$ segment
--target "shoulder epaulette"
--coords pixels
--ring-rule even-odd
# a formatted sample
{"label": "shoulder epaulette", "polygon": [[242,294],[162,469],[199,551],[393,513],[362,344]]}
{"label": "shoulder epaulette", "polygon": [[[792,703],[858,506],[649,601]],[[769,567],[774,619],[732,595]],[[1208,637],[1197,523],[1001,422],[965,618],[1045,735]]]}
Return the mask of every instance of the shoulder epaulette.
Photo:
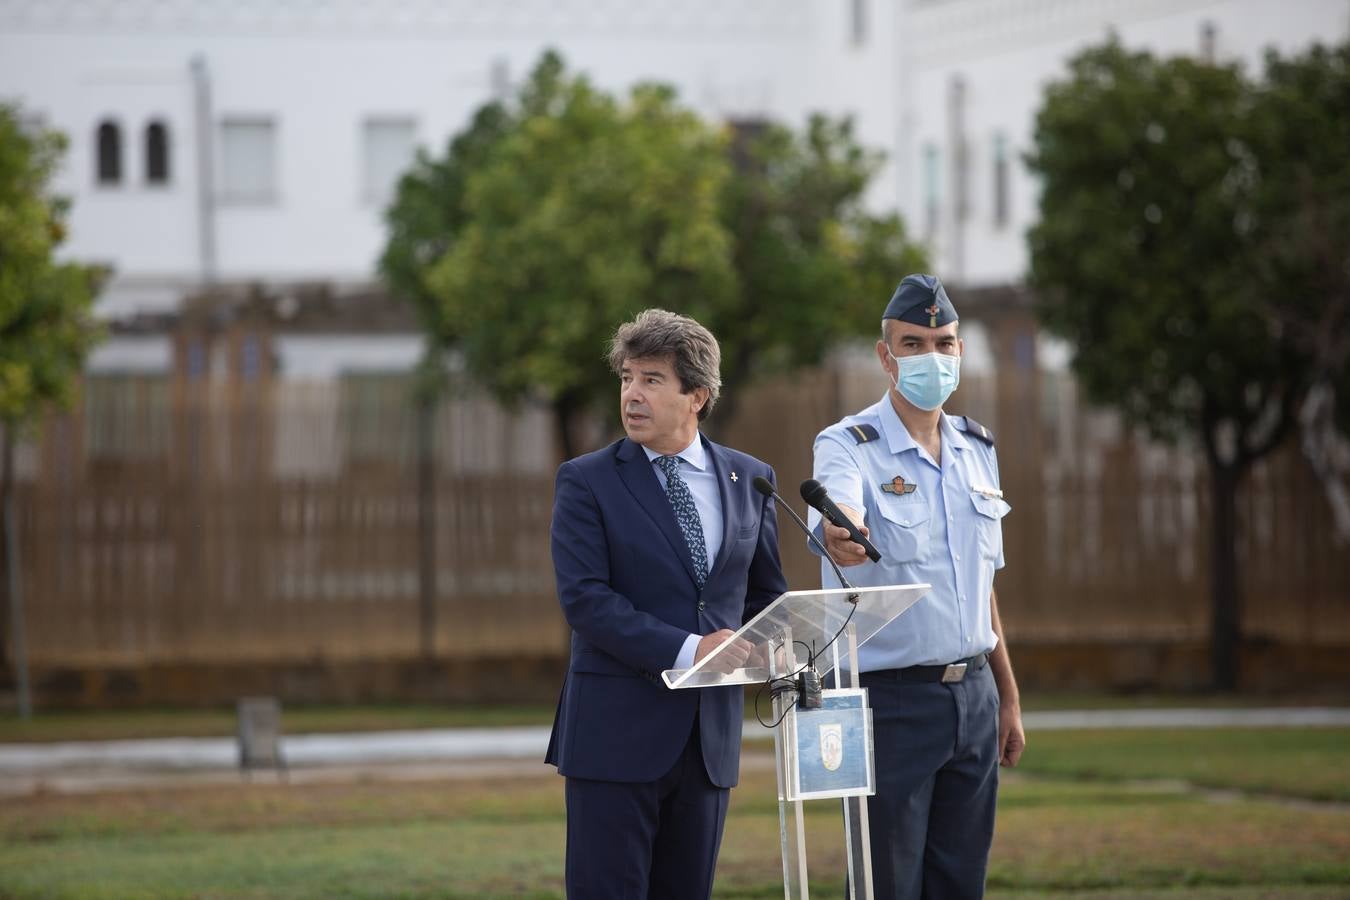
{"label": "shoulder epaulette", "polygon": [[994,445],[994,437],[991,431],[984,426],[967,416],[954,417],[954,423],[961,430],[991,445]]}
{"label": "shoulder epaulette", "polygon": [[857,444],[861,444],[876,440],[880,437],[877,430],[874,426],[867,424],[856,424],[847,426],[846,430],[853,438]]}

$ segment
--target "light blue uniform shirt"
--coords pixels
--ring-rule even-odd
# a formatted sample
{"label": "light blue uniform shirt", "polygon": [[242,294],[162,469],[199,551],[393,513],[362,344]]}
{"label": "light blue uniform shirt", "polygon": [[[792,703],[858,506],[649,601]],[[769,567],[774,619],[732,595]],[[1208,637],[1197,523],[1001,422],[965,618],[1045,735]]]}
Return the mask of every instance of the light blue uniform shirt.
{"label": "light blue uniform shirt", "polygon": [[[859,648],[860,671],[951,663],[995,648],[990,599],[995,571],[1004,566],[1001,521],[1011,507],[1000,498],[997,461],[993,444],[959,429],[955,418],[941,414],[941,465],[916,443],[896,413],[888,393],[878,403],[821,431],[814,444],[814,477],[824,485],[835,504],[863,511],[865,524],[882,560],[844,568],[845,577],[856,586],[931,583],[930,592]],[[822,559],[822,585],[838,587],[831,567]],[[875,428],[879,438],[860,442],[855,425]],[[910,492],[884,491],[883,484],[895,488],[897,477],[915,488]],[[809,523],[821,539],[821,514],[811,509]]]}
{"label": "light blue uniform shirt", "polygon": [[[702,528],[710,572],[719,554],[723,535],[722,507],[717,478],[698,433],[692,443],[677,454],[680,460],[680,477],[688,486],[696,507]],[[684,643],[673,667],[678,669],[692,666],[700,635],[691,634]],[[654,461],[663,455],[642,446],[664,491],[667,481],[664,471]]]}

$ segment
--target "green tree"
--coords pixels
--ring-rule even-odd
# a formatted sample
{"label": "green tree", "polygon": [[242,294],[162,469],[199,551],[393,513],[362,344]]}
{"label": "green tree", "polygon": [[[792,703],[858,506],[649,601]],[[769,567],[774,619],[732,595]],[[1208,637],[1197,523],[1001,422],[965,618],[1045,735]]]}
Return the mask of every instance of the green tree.
{"label": "green tree", "polygon": [[1299,414],[1303,451],[1325,487],[1342,538],[1350,537],[1350,497],[1343,468],[1337,468],[1345,435],[1350,435],[1350,163],[1345,147],[1350,147],[1350,42],[1334,47],[1315,45],[1303,54],[1285,58],[1272,51],[1266,57],[1266,80],[1257,88],[1253,114],[1255,147],[1260,173],[1253,226],[1255,257],[1266,286],[1266,313],[1280,337],[1305,359],[1310,369],[1310,388]]}
{"label": "green tree", "polygon": [[446,389],[446,355],[462,335],[462,325],[427,284],[424,276],[447,253],[468,219],[465,185],[470,171],[484,163],[495,144],[506,134],[514,121],[501,103],[491,103],[479,109],[468,129],[452,138],[442,159],[433,158],[420,150],[412,168],[400,180],[395,200],[386,212],[389,237],[378,267],[394,294],[413,306],[424,335],[424,353],[417,373],[414,392],[417,426],[419,619],[420,653],[427,659],[435,655],[437,579],[435,546],[436,518],[435,412]]}
{"label": "green tree", "polygon": [[556,54],[545,54],[522,91],[513,128],[494,145],[486,161],[468,172],[464,201],[467,219],[447,251],[424,275],[447,321],[456,323],[467,369],[497,397],[510,403],[532,395],[545,397],[554,410],[560,452],[572,456],[581,446],[576,431],[580,415],[601,395],[612,397],[614,381],[602,364],[605,337],[620,320],[651,304],[698,314],[720,302],[735,289],[729,242],[717,218],[717,199],[728,170],[719,135],[677,104],[670,90],[651,85],[637,87],[622,104],[594,87],[584,77],[568,76]]}
{"label": "green tree", "polygon": [[[909,241],[899,216],[868,213],[863,203],[865,191],[883,161],[882,154],[865,150],[855,139],[851,120],[814,115],[801,135],[779,124],[761,123],[736,127],[733,147],[736,174],[723,189],[722,218],[732,237],[739,291],[726,305],[712,311],[707,323],[723,345],[723,381],[734,389],[759,374],[819,363],[827,350],[843,339],[877,333],[882,305],[904,273],[926,269],[926,256],[919,246]],[[729,389],[724,414],[730,411],[738,392]]]}
{"label": "green tree", "polygon": [[443,157],[435,158],[420,149],[412,167],[400,180],[396,196],[385,215],[389,236],[379,263],[379,271],[397,296],[413,305],[428,342],[428,355],[443,366],[442,356],[462,335],[460,323],[446,315],[448,311],[426,282],[426,274],[447,253],[470,218],[466,203],[466,184],[470,173],[487,161],[493,149],[513,126],[515,119],[501,103],[491,103],[479,108],[468,128],[451,138]]}
{"label": "green tree", "polygon": [[97,272],[90,267],[54,261],[54,251],[64,237],[65,201],[51,195],[48,186],[65,148],[64,138],[57,133],[25,127],[19,108],[0,104],[0,423],[4,430],[0,482],[0,505],[3,509],[4,552],[10,628],[10,641],[22,715],[27,718],[29,706],[15,515],[13,462],[15,442],[23,429],[32,427],[53,405],[69,403],[87,352],[98,334],[90,314]]}
{"label": "green tree", "polygon": [[[1030,231],[1031,279],[1037,290],[1039,316],[1047,329],[1068,339],[1074,350],[1072,367],[1091,400],[1120,409],[1127,421],[1166,441],[1193,440],[1203,448],[1211,485],[1211,673],[1216,687],[1231,689],[1237,685],[1240,641],[1240,596],[1236,550],[1236,492],[1253,463],[1275,449],[1296,425],[1299,408],[1316,376],[1312,360],[1280,318],[1321,315],[1331,297],[1315,287],[1299,297],[1295,311],[1266,254],[1273,243],[1291,240],[1287,225],[1304,213],[1296,202],[1283,209],[1274,199],[1287,190],[1291,161],[1276,159],[1277,135],[1289,134],[1279,102],[1262,102],[1258,88],[1235,66],[1129,52],[1114,38],[1073,58],[1067,77],[1049,86],[1036,119],[1034,148],[1027,161],[1042,179],[1039,223]],[[1305,259],[1305,249],[1288,247],[1293,258]],[[1334,114],[1325,107],[1314,118]]]}
{"label": "green tree", "polygon": [[670,88],[644,84],[620,102],[567,72],[559,56],[547,53],[511,105],[486,107],[440,161],[424,159],[405,180],[390,217],[391,235],[383,269],[396,290],[426,307],[422,322],[463,354],[469,373],[507,403],[542,395],[555,410],[559,451],[567,457],[583,448],[575,427],[583,412],[612,406],[615,382],[604,366],[605,339],[619,322],[650,305],[691,314],[715,331],[723,346],[724,418],[734,403],[738,387],[759,372],[814,363],[837,338],[876,330],[879,302],[903,273],[922,266],[923,254],[907,241],[898,217],[867,215],[862,196],[881,160],[858,146],[849,123],[816,118],[801,137],[775,125],[715,129],[681,107]]}

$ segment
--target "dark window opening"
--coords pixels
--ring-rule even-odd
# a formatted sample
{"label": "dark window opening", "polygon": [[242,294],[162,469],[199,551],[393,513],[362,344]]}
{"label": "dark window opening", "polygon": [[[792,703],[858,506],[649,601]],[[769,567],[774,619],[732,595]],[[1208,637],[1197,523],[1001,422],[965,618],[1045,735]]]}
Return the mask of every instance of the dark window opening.
{"label": "dark window opening", "polygon": [[146,129],[145,141],[146,181],[152,184],[164,184],[169,181],[170,173],[169,145],[167,128],[162,122],[156,121],[149,124]]}
{"label": "dark window opening", "polygon": [[97,128],[97,180],[99,184],[113,185],[121,183],[122,173],[121,132],[119,126],[111,121],[104,121]]}

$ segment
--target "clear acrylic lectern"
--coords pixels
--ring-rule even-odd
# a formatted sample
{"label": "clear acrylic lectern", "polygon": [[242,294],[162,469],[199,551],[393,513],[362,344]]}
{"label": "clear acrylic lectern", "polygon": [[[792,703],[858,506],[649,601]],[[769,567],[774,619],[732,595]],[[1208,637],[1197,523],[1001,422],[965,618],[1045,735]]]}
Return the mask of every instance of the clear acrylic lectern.
{"label": "clear acrylic lectern", "polygon": [[[919,600],[931,587],[927,584],[904,585],[787,592],[690,669],[663,671],[662,678],[670,689],[756,684],[795,677],[814,656],[816,669],[822,677],[837,669],[836,687],[858,690],[857,647]],[[794,779],[799,767],[797,734],[791,733],[796,717],[773,729],[780,813],[780,831],[786,900],[805,900],[809,897],[802,798],[812,796]],[[845,834],[851,898],[873,898],[866,798],[855,794],[844,798]],[[732,667],[721,654],[737,637],[747,641],[754,647],[744,665]],[[783,722],[793,710],[795,694],[775,693],[773,701],[774,722]],[[867,753],[871,752],[870,710],[867,710]]]}

